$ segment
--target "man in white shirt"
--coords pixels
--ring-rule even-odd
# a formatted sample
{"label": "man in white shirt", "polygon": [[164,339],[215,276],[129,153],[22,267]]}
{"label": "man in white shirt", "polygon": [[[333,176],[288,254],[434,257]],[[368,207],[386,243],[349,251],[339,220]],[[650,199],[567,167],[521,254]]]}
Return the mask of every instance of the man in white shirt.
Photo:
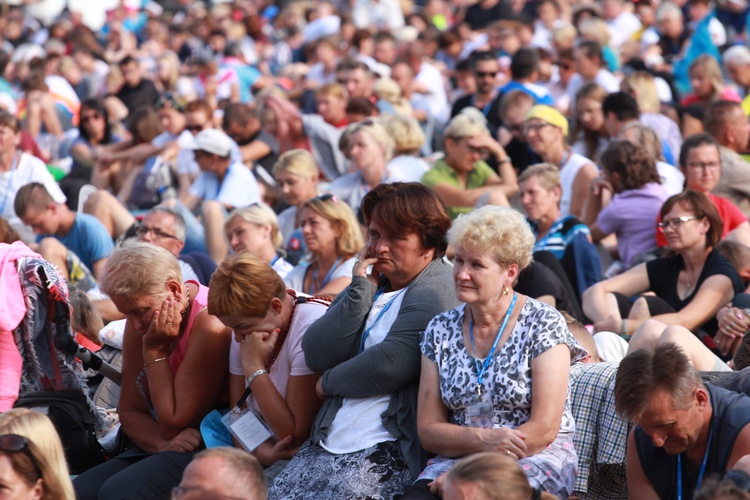
{"label": "man in white shirt", "polygon": [[611,38],[611,42],[613,46],[618,48],[626,41],[630,39],[637,32],[641,29],[641,23],[637,16],[625,9],[625,0],[605,0],[603,3],[603,17],[607,22]]}
{"label": "man in white shirt", "polygon": [[[207,252],[218,265],[226,256],[227,250],[223,229],[225,218],[233,209],[243,207],[261,201],[260,191],[256,180],[252,173],[244,164],[231,161],[232,140],[222,131],[215,129],[206,129],[185,141],[184,147],[195,151],[195,159],[202,171],[188,192],[179,198],[186,210],[180,210],[188,225],[188,230],[200,231],[204,233]],[[197,207],[202,202],[203,227],[192,215],[192,211]]]}

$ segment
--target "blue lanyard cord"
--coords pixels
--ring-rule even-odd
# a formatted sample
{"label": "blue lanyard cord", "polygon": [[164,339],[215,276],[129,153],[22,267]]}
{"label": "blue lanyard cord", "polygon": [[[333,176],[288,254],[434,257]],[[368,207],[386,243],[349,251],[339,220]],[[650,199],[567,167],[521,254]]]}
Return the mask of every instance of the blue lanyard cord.
{"label": "blue lanyard cord", "polygon": [[270,265],[272,268],[279,259],[280,258],[278,254],[276,254],[270,263]]}
{"label": "blue lanyard cord", "polygon": [[[712,437],[713,428],[711,428],[709,432],[708,442],[707,440],[706,448],[700,470],[696,486],[694,491],[697,492],[700,488],[705,471]],[[682,473],[681,458],[681,454],[677,456],[677,499],[682,500],[683,496]]]}
{"label": "blue lanyard cord", "polygon": [[3,213],[9,196],[9,193],[12,188],[13,181],[14,175],[20,156],[19,152],[16,152],[11,166],[9,182],[8,183],[4,194],[2,203],[0,206],[0,217]]}
{"label": "blue lanyard cord", "polygon": [[[409,287],[407,286],[394,295],[381,310],[376,318],[369,328],[366,328],[362,336],[360,348],[360,352],[363,352],[365,349],[365,343],[370,333],[375,326],[382,317],[391,306],[397,298],[405,292]],[[385,288],[383,287],[378,290],[375,297],[373,303],[377,301],[381,297],[384,292]]]}
{"label": "blue lanyard cord", "polygon": [[[318,290],[318,292],[325,287],[328,283],[333,273],[338,266],[341,261],[341,257],[338,257],[337,259],[331,267],[325,277]],[[316,291],[315,288],[315,284],[317,280],[318,272],[317,264],[313,271],[312,282],[309,290],[309,295],[314,295]]]}
{"label": "blue lanyard cord", "polygon": [[[475,358],[475,363],[478,375],[478,381],[477,390],[478,394],[481,394],[484,373],[487,369],[494,358],[494,354],[500,339],[501,338],[513,311],[517,298],[515,291],[508,309],[504,317],[490,351],[483,363],[479,360]],[[469,329],[472,348],[475,354],[477,354],[473,333],[473,316],[470,316]]]}

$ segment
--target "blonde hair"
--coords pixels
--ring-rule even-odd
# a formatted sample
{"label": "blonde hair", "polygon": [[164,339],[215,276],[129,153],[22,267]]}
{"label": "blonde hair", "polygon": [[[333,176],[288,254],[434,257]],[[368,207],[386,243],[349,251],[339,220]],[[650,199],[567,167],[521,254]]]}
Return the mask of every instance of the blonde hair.
{"label": "blonde hair", "polygon": [[[515,460],[501,454],[492,452],[483,452],[471,455],[457,462],[447,473],[446,482],[459,483],[469,483],[477,487],[484,500],[530,500],[535,492],[523,470]],[[540,499],[545,500],[552,500],[556,497],[547,492],[540,492]]]}
{"label": "blonde hair", "polygon": [[247,252],[240,252],[239,254],[227,256],[210,278],[208,300],[208,313],[215,316],[241,316],[260,317],[265,316],[273,298],[283,298],[286,288],[280,276],[269,264],[253,256]]}
{"label": "blonde hair", "polygon": [[374,96],[391,104],[396,114],[411,116],[412,112],[412,107],[408,100],[404,98],[400,86],[393,80],[389,78],[379,78],[374,82],[372,92]]}
{"label": "blonde hair", "polygon": [[334,82],[323,85],[315,91],[315,96],[328,96],[335,97],[340,99],[347,100],[348,99],[348,95],[344,86],[338,83]]}
{"label": "blonde hair", "polygon": [[392,114],[381,117],[381,122],[385,129],[394,141],[394,156],[403,155],[417,155],[424,144],[425,140],[425,136],[417,120],[413,117],[400,114]]}
{"label": "blonde hair", "polygon": [[156,59],[157,67],[162,62],[167,62],[169,65],[169,76],[165,86],[165,90],[172,91],[176,89],[180,74],[179,70],[180,66],[180,62],[178,57],[173,51],[165,51]]}
{"label": "blonde hair", "polygon": [[689,75],[692,75],[694,70],[700,68],[704,69],[711,82],[714,91],[712,99],[719,99],[724,88],[722,71],[717,61],[712,56],[705,54],[699,56],[690,64],[689,71]]}
{"label": "blonde hair", "polygon": [[554,43],[561,44],[565,45],[574,41],[578,37],[578,32],[575,26],[571,24],[566,24],[562,26],[553,30],[552,35],[552,39]]}
{"label": "blonde hair", "polygon": [[443,133],[444,137],[455,140],[459,140],[465,137],[473,136],[488,132],[485,123],[468,114],[461,113],[450,120]]}
{"label": "blonde hair", "polygon": [[466,214],[461,214],[453,223],[447,235],[450,245],[457,249],[465,249],[489,254],[501,266],[505,268],[513,264],[517,264],[520,271],[530,264],[532,257],[532,249],[535,242],[535,238],[525,217],[515,210],[507,207],[487,205]]}
{"label": "blonde hair", "polygon": [[[383,126],[376,120],[371,119],[350,125],[345,129],[345,133],[348,132],[349,142],[356,133],[365,133],[383,149],[386,163],[393,156],[394,146],[394,141]],[[341,135],[343,140],[344,134]]]}
{"label": "blonde hair", "polygon": [[302,149],[293,149],[282,154],[274,165],[271,173],[275,176],[280,172],[286,172],[301,178],[310,179],[317,179],[319,175],[319,170],[314,158],[310,152]]}
{"label": "blonde hair", "polygon": [[[338,225],[341,230],[341,235],[336,241],[336,251],[337,255],[349,258],[358,253],[364,247],[364,241],[357,221],[354,214],[351,209],[346,203],[328,195],[321,197],[313,198],[302,203],[298,208],[298,214],[301,214],[305,209],[309,209],[330,222],[334,226]],[[308,260],[312,263],[315,259],[311,254]]]}
{"label": "blonde hair", "polygon": [[247,207],[238,208],[231,212],[224,225],[224,232],[227,233],[230,222],[236,217],[238,217],[249,223],[259,226],[269,225],[271,228],[270,238],[274,248],[280,248],[283,242],[283,238],[278,227],[278,220],[274,211],[267,205],[263,203],[256,203]]}
{"label": "blonde hair", "polygon": [[581,36],[587,36],[594,41],[598,42],[603,47],[608,46],[610,42],[610,34],[606,23],[601,19],[592,17],[581,22],[579,26],[579,31]]}
{"label": "blonde hair", "polygon": [[32,453],[39,466],[44,486],[44,499],[55,500],[76,500],[61,440],[51,420],[44,414],[24,408],[15,408],[0,414],[0,435],[9,434],[14,434],[25,437],[29,442],[35,446],[37,453]]}
{"label": "blonde hair", "polygon": [[133,295],[139,296],[166,293],[166,283],[170,280],[175,280],[182,284],[182,273],[177,258],[165,249],[148,243],[136,242],[115,250],[108,259],[99,280],[100,289],[107,295],[120,297]]}
{"label": "blonde hair", "polygon": [[551,191],[556,188],[561,188],[561,182],[559,170],[555,165],[548,163],[539,163],[528,167],[519,175],[518,182],[519,184],[535,176],[541,186],[548,191]]}
{"label": "blonde hair", "polygon": [[632,94],[637,101],[640,112],[645,113],[660,113],[661,106],[655,81],[653,75],[646,71],[636,71],[625,78],[622,83],[621,87],[623,91]]}

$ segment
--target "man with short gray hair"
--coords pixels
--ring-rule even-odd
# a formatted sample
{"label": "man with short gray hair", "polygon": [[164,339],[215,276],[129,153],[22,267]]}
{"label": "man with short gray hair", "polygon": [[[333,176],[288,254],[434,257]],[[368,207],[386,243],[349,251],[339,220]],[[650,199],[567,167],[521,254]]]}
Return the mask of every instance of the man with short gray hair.
{"label": "man with short gray hair", "polygon": [[157,206],[145,214],[142,220],[135,228],[138,241],[152,244],[161,247],[173,254],[178,260],[182,273],[183,281],[194,280],[206,285],[199,278],[191,264],[180,258],[180,254],[185,245],[186,231],[186,225],[183,217],[176,211],[170,208],[162,206]]}
{"label": "man with short gray hair", "polygon": [[618,368],[615,385],[615,406],[618,414],[636,424],[628,439],[626,464],[629,498],[649,499],[670,498],[692,498],[704,478],[716,474],[724,475],[741,457],[750,453],[750,397],[704,383],[680,347],[671,342],[652,349],[639,349],[625,357]]}
{"label": "man with short gray hair", "polygon": [[205,450],[197,454],[186,468],[179,486],[175,487],[172,492],[172,500],[185,500],[213,498],[244,500],[267,500],[267,487],[263,473],[263,469],[255,457],[239,449],[228,447],[217,447]]}

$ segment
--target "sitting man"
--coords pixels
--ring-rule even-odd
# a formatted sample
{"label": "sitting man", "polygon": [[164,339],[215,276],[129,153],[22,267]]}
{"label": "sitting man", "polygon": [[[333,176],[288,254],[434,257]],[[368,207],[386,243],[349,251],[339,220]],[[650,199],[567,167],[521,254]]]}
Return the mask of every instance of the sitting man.
{"label": "sitting man", "polygon": [[640,349],[626,356],[619,365],[615,386],[615,405],[617,413],[626,419],[633,421],[637,426],[629,435],[627,451],[627,484],[630,498],[648,499],[669,498],[691,498],[705,477],[726,472],[743,456],[750,452],[750,398],[703,382],[685,354],[674,344],[664,344],[652,349]]}
{"label": "sitting man", "polygon": [[[38,250],[45,259],[58,267],[62,276],[73,285],[81,284],[83,292],[94,286],[90,274],[98,276],[107,259],[114,249],[113,241],[104,227],[94,216],[73,212],[65,204],[56,202],[49,193],[43,184],[34,182],[21,187],[18,192],[14,201],[14,208],[17,216],[26,224],[30,226],[37,235]],[[83,285],[84,281],[90,284]]]}
{"label": "sitting man", "polygon": [[[261,201],[258,183],[250,170],[240,162],[232,162],[231,155],[233,140],[223,132],[216,129],[206,129],[189,138],[182,145],[187,149],[195,150],[195,159],[201,169],[201,173],[191,187],[189,192],[180,197],[181,204],[176,205],[188,225],[188,230],[198,235],[199,240],[205,239],[206,251],[217,264],[223,260],[227,253],[227,246],[223,229],[225,218],[231,210],[243,207]],[[202,202],[203,225],[194,217],[192,212]]]}
{"label": "sitting man", "polygon": [[227,447],[218,447],[200,451],[186,468],[179,486],[173,489],[172,498],[182,500],[196,498],[241,498],[251,500],[267,500],[267,487],[263,473],[263,469],[255,457],[239,449]]}
{"label": "sitting man", "polygon": [[[162,206],[157,206],[145,214],[140,224],[134,226],[138,241],[152,244],[165,249],[177,257],[182,273],[183,281],[196,280],[207,287],[211,274],[216,267],[211,260],[205,273],[196,271],[201,271],[206,267],[204,261],[199,261],[195,254],[180,255],[185,245],[186,229],[184,218],[175,210]],[[204,259],[209,259],[204,255]]]}

